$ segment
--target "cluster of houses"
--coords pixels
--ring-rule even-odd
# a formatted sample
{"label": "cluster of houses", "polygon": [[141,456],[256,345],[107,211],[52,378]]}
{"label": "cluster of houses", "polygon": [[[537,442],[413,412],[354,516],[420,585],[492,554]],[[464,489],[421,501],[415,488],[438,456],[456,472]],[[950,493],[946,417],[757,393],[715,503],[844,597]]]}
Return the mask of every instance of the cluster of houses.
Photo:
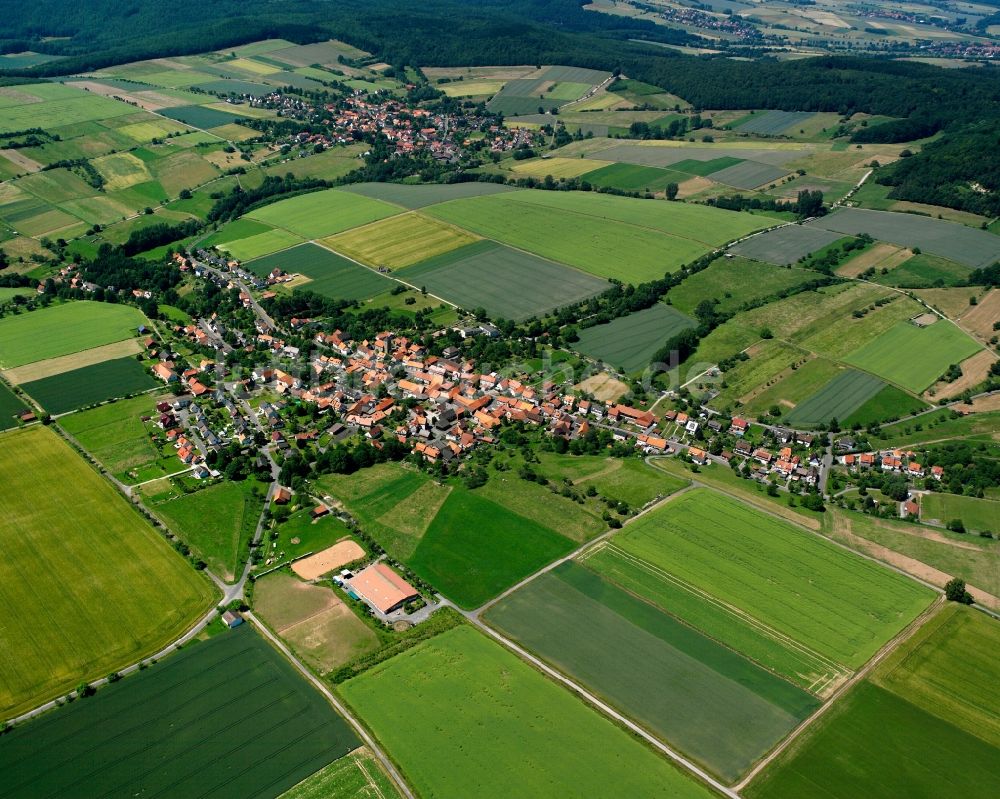
{"label": "cluster of houses", "polygon": [[919,479],[929,476],[939,481],[944,478],[944,469],[940,466],[932,466],[928,469],[916,459],[918,455],[912,451],[896,449],[877,452],[851,453],[838,457],[838,462],[846,468],[849,472],[856,473],[867,471],[878,471],[899,474],[911,479]]}

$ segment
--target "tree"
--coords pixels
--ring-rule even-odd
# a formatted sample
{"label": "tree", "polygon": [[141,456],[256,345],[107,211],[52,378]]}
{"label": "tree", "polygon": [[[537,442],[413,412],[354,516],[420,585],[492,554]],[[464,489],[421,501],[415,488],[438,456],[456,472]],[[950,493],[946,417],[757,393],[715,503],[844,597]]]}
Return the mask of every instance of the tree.
{"label": "tree", "polygon": [[950,520],[947,524],[947,529],[951,531],[956,533],[963,534],[967,531],[962,520],[957,518]]}
{"label": "tree", "polygon": [[677,196],[679,191],[679,187],[677,183],[672,182],[668,183],[665,189],[666,198],[671,201],[675,200]]}
{"label": "tree", "polygon": [[945,596],[948,601],[957,602],[968,605],[973,604],[974,600],[970,593],[966,589],[966,584],[964,580],[956,577],[949,581],[945,587]]}

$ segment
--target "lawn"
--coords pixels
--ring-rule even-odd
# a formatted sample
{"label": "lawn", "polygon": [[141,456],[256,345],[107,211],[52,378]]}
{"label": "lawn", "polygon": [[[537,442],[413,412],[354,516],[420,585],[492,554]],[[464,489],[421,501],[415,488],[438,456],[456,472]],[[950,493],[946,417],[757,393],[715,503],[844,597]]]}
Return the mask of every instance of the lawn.
{"label": "lawn", "polygon": [[683,330],[695,326],[695,321],[668,305],[658,303],[649,308],[614,320],[608,323],[579,330],[579,340],[573,346],[581,353],[608,363],[628,373],[640,372],[649,365],[654,355],[665,345],[668,340]]}
{"label": "lawn", "polygon": [[966,529],[971,532],[989,532],[1000,533],[1000,502],[972,497],[940,493],[928,493],[921,498],[921,520],[936,520],[944,524],[956,519],[961,519]]}
{"label": "lawn", "polygon": [[848,417],[866,402],[876,396],[886,384],[880,379],[872,375],[851,369],[841,371],[814,393],[798,404],[786,416],[786,421],[793,426],[799,427],[829,423],[831,419],[841,420]]}
{"label": "lawn", "polygon": [[123,340],[136,335],[137,329],[147,321],[137,308],[126,305],[81,301],[52,306],[27,313],[0,318],[0,368],[9,368],[64,355]]}
{"label": "lawn", "polygon": [[553,309],[586,299],[607,289],[606,281],[553,262],[489,241],[483,240],[426,260],[400,271],[398,278],[467,309],[483,307],[492,319],[503,318],[520,321]]}
{"label": "lawn", "polygon": [[[210,605],[215,595],[208,584],[88,465],[48,428],[37,426],[27,430],[7,433],[0,437],[0,459],[5,477],[5,490],[0,497],[0,538],[5,556],[0,563],[0,584],[3,588],[0,612],[0,636],[7,656],[0,661],[0,717],[10,717],[74,688],[81,680],[101,677],[163,647],[186,631]],[[5,740],[4,752],[12,750]]]}
{"label": "lawn", "polygon": [[231,581],[248,556],[248,544],[252,537],[263,506],[263,488],[250,480],[240,483],[225,481],[191,493],[158,501],[157,494],[148,494],[147,503],[152,511],[200,557],[206,562],[211,570],[227,581]]}
{"label": "lawn", "polygon": [[706,299],[717,300],[716,310],[721,313],[731,312],[750,302],[773,296],[817,278],[814,272],[798,269],[789,269],[743,258],[718,258],[707,268],[691,275],[669,292],[670,303],[684,314],[692,314],[699,303]]}
{"label": "lawn", "polygon": [[789,524],[708,489],[688,492],[630,525],[613,540],[617,547],[695,588],[739,608],[766,625],[794,639],[819,654],[851,668],[859,668],[888,640],[903,628],[932,600],[933,592],[912,581]]}
{"label": "lawn", "polygon": [[22,389],[51,414],[60,414],[118,397],[149,390],[158,385],[143,365],[133,357],[125,357],[102,362],[23,384]]}
{"label": "lawn", "polygon": [[[239,796],[272,799],[360,744],[350,727],[277,651],[245,626],[188,647],[151,668],[100,690],[94,697],[49,714],[7,736],[0,750],[0,768],[6,776],[3,788],[5,796],[71,796],[82,799],[110,796],[165,795],[226,799]],[[234,752],[249,755],[234,763]]]}
{"label": "lawn", "polygon": [[361,266],[332,252],[328,248],[308,243],[246,263],[246,268],[261,276],[267,276],[273,269],[278,268],[290,274],[300,274],[308,278],[308,282],[296,285],[301,289],[314,292],[334,299],[355,300],[365,300],[389,290],[396,284],[390,279],[374,271]]}
{"label": "lawn", "polygon": [[0,382],[0,431],[12,428],[17,426],[17,421],[15,417],[28,408],[4,383]]}
{"label": "lawn", "polygon": [[327,190],[302,195],[275,203],[250,212],[247,217],[282,228],[306,239],[314,239],[328,236],[398,214],[400,209],[386,203],[356,194],[335,190]]}
{"label": "lawn", "polygon": [[900,322],[876,338],[848,355],[845,359],[848,363],[875,374],[914,392],[922,391],[935,382],[951,364],[956,364],[980,350],[981,346],[951,322],[940,320],[923,329],[909,322]]}
{"label": "lawn", "polygon": [[734,781],[816,707],[819,700],[579,565],[567,562],[491,607],[486,620],[517,641],[615,704],[618,708],[694,758],[727,781]]}
{"label": "lawn", "polygon": [[366,748],[360,748],[332,763],[281,795],[279,799],[329,799],[333,797],[340,799],[399,799],[399,794],[394,785],[371,754]]}
{"label": "lawn", "polygon": [[360,262],[373,266],[397,269],[452,251],[476,241],[477,237],[465,231],[414,212],[409,212],[354,229],[326,239],[324,243],[332,249]]}
{"label": "lawn", "polygon": [[744,793],[752,799],[781,799],[815,794],[817,784],[823,786],[823,795],[836,799],[847,799],[859,796],[903,796],[929,799],[949,795],[986,799],[995,795],[1000,775],[1000,707],[994,687],[1000,675],[994,653],[1000,642],[1000,628],[995,621],[967,608],[951,605],[943,609],[886,659],[867,680],[858,685],[763,772]]}
{"label": "lawn", "polygon": [[[504,649],[465,625],[441,634],[341,685],[342,694],[391,754],[419,795],[444,799],[505,799],[511,796],[635,796],[680,799],[708,798],[711,793],[612,723]],[[455,768],[456,752],[460,752],[462,768]]]}

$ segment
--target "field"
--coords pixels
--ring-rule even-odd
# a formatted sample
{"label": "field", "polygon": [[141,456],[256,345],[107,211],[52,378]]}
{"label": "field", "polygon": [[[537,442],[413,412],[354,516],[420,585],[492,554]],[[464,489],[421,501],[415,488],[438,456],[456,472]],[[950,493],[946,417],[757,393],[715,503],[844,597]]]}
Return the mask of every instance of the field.
{"label": "field", "polygon": [[818,228],[807,227],[800,225],[788,225],[778,229],[753,237],[733,247],[732,252],[747,258],[781,266],[795,263],[800,259],[843,237],[839,234]]}
{"label": "field", "polygon": [[380,644],[377,635],[346,606],[328,586],[310,585],[281,570],[264,576],[255,583],[253,601],[255,611],[312,668],[322,675],[377,648]]}
{"label": "field", "polygon": [[520,161],[513,165],[511,169],[517,175],[529,175],[541,178],[548,176],[556,178],[569,178],[578,177],[598,169],[613,166],[608,162],[591,160],[587,159],[552,157]]}
{"label": "field", "polygon": [[410,212],[354,229],[326,239],[324,243],[331,248],[355,260],[374,266],[398,269],[453,250],[474,242],[478,238],[465,231],[414,212]]}
{"label": "field", "polygon": [[27,409],[26,405],[9,389],[5,383],[0,382],[0,431],[12,428],[17,426],[17,422],[15,416]]}
{"label": "field", "polygon": [[86,406],[134,393],[143,392],[156,387],[157,383],[135,357],[126,357],[106,361],[65,372],[35,381],[22,384],[23,390],[51,414],[61,414]]}
{"label": "field", "polygon": [[710,176],[712,180],[736,188],[750,190],[778,180],[788,174],[788,169],[781,167],[750,160],[746,160],[739,164],[713,172]]}
{"label": "field", "polygon": [[494,183],[466,182],[468,183],[415,185],[396,183],[362,183],[345,186],[343,191],[387,202],[410,210],[414,210],[446,201],[515,191],[511,187]]}
{"label": "field", "polygon": [[0,661],[0,716],[7,718],[74,688],[82,679],[95,679],[158,650],[183,633],[209,606],[213,596],[208,584],[90,467],[49,429],[37,427],[0,436],[0,463],[4,465],[5,490],[0,499],[4,558],[0,563],[0,585],[4,585],[0,631],[7,657]]}
{"label": "field", "polygon": [[828,658],[853,669],[861,666],[928,604],[932,596],[929,590],[795,527],[706,489],[687,493],[631,524],[613,540],[617,547],[701,591],[707,592]]}
{"label": "field", "polygon": [[[614,163],[583,174],[582,179],[597,187],[614,187],[632,191],[650,191],[655,192],[664,191],[668,183],[680,183],[687,179],[688,175],[661,168],[621,163]],[[585,159],[578,159],[583,163],[596,163]]]}
{"label": "field", "polygon": [[66,85],[53,83],[11,86],[0,97],[0,132],[23,131],[37,125],[40,118],[44,119],[47,128],[70,126],[91,121],[111,118],[135,113],[135,109],[129,105],[94,95]]}
{"label": "field", "polygon": [[819,704],[818,700],[579,565],[567,563],[539,578],[489,609],[487,621],[560,669],[612,701],[621,710],[701,762],[728,782],[737,778]]}
{"label": "field", "polygon": [[945,525],[953,519],[961,519],[969,532],[1000,532],[1000,502],[992,500],[958,495],[939,493],[927,493],[921,499],[921,521],[936,520]]}
{"label": "field", "polygon": [[890,270],[887,275],[879,275],[878,280],[887,285],[920,288],[925,288],[941,285],[946,286],[967,284],[970,271],[969,267],[943,257],[922,253],[912,256],[898,266]]}
{"label": "field", "polygon": [[875,239],[906,247],[919,247],[922,251],[958,262],[972,268],[987,266],[1000,258],[1000,237],[962,225],[919,215],[852,208],[840,208],[833,213],[809,223],[808,227],[815,227],[848,235],[867,233]]}
{"label": "field", "polygon": [[871,423],[895,419],[923,410],[927,407],[925,402],[916,398],[893,385],[886,385],[880,391],[863,403],[846,417],[838,417],[841,426],[846,429],[856,424],[866,426]]}
{"label": "field", "polygon": [[248,217],[286,230],[307,239],[315,239],[334,234],[397,214],[400,209],[386,203],[359,195],[335,190],[327,190],[298,196],[251,211]]}
{"label": "field", "polygon": [[577,487],[593,487],[603,496],[627,503],[631,508],[640,508],[656,498],[669,495],[686,486],[687,482],[669,476],[638,459],[605,458],[597,456],[562,455],[542,451],[538,456],[541,463],[541,471],[550,479],[557,482],[568,479]]}
{"label": "field", "polygon": [[751,785],[744,794],[753,799],[785,799],[814,793],[816,784],[823,784],[823,795],[836,799],[860,796],[905,796],[920,799],[951,795],[978,798],[992,797],[1000,777],[1000,705],[993,687],[1000,674],[991,653],[1000,642],[1000,629],[995,621],[966,608],[952,605],[942,610],[891,656],[776,760]]}
{"label": "field", "polygon": [[978,351],[981,346],[950,322],[941,320],[923,329],[909,322],[900,322],[873,340],[851,353],[845,358],[846,362],[884,378],[914,392],[921,392],[936,381],[946,370],[950,364],[957,364]]}
{"label": "field", "polygon": [[272,229],[248,237],[229,241],[218,245],[219,249],[225,251],[232,257],[241,261],[247,261],[270,255],[301,244],[303,240],[301,237],[282,229]]}
{"label": "field", "polygon": [[228,113],[205,106],[190,105],[161,109],[159,113],[171,119],[179,121],[196,128],[207,129],[215,128],[237,122],[241,117],[237,115]]}
{"label": "field", "polygon": [[279,799],[329,799],[333,797],[340,799],[399,799],[399,795],[394,785],[384,773],[375,759],[366,748],[360,748],[329,765],[281,795]]}
{"label": "field", "polygon": [[255,484],[248,481],[240,483],[226,481],[191,493],[164,499],[156,493],[157,484],[150,484],[146,503],[154,513],[222,578],[231,581],[248,554],[248,544],[252,537],[263,505],[263,491],[255,491]]}
{"label": "field", "polygon": [[735,129],[742,133],[749,133],[766,136],[783,134],[790,129],[799,127],[807,120],[815,115],[811,112],[766,111],[751,117],[748,121],[738,125]]}
{"label": "field", "polygon": [[832,419],[844,420],[877,394],[886,384],[878,378],[866,373],[849,369],[840,372],[816,392],[798,404],[786,417],[787,423],[798,427],[828,423]]}
{"label": "field", "polygon": [[689,276],[679,285],[669,291],[670,304],[685,314],[692,314],[699,303],[705,299],[718,300],[716,311],[723,313],[734,311],[746,303],[770,296],[816,278],[814,272],[798,269],[787,269],[743,258],[719,258],[711,263],[708,267]]}
{"label": "field", "polygon": [[0,368],[9,368],[64,355],[119,341],[136,335],[137,327],[147,322],[141,312],[132,306],[91,302],[72,302],[0,319]]}
{"label": "field", "polygon": [[290,274],[297,273],[309,278],[308,282],[298,285],[303,289],[336,299],[355,300],[365,300],[388,290],[394,285],[391,280],[372,270],[367,269],[315,244],[305,244],[246,263],[246,268],[259,276],[266,276],[277,267]]}
{"label": "field", "polygon": [[[246,626],[188,647],[146,671],[101,689],[95,697],[63,708],[13,732],[0,748],[0,767],[8,777],[0,789],[3,797],[52,795],[94,799],[101,796],[168,795],[226,799],[245,796],[271,799],[359,745],[350,727],[277,651]],[[255,753],[233,765],[234,752]],[[153,746],[158,756],[149,756]]]}
{"label": "field", "polygon": [[399,279],[418,287],[426,287],[429,292],[467,309],[484,307],[491,318],[504,318],[519,321],[541,314],[553,308],[582,300],[605,290],[609,286],[605,281],[547,260],[485,240],[418,263],[399,272]]}
{"label": "field", "polygon": [[[343,696],[386,747],[421,796],[461,799],[472,796],[488,799],[516,796],[545,796],[557,792],[565,796],[602,795],[708,799],[712,794],[573,696],[468,626],[451,629],[341,685]],[[455,768],[455,752],[460,750],[463,768]]]}
{"label": "field", "polygon": [[605,361],[629,373],[642,371],[650,362],[653,356],[670,338],[686,328],[695,326],[695,321],[669,306],[659,303],[649,308],[614,320],[607,324],[599,325],[581,330],[579,341],[574,345],[577,350],[591,357]]}

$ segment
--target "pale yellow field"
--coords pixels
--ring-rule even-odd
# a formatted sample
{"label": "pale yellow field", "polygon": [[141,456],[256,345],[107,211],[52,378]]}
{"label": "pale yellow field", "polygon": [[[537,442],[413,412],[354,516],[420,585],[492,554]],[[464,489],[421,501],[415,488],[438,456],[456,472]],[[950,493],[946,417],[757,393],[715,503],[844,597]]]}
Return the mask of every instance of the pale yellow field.
{"label": "pale yellow field", "polygon": [[439,87],[448,97],[461,97],[495,95],[505,85],[505,81],[499,80],[487,80],[467,81],[454,82],[449,84],[444,84]]}
{"label": "pale yellow field", "polygon": [[402,268],[455,249],[478,240],[477,236],[442,222],[420,215],[414,211],[392,217],[321,240],[327,246],[349,257],[372,266],[386,266],[392,268]]}
{"label": "pale yellow field", "polygon": [[614,162],[580,158],[571,158],[553,157],[519,162],[512,167],[512,171],[519,175],[525,175],[543,178],[548,175],[557,178],[566,178],[577,177],[586,173],[609,165]]}
{"label": "pale yellow field", "polygon": [[106,180],[106,190],[116,190],[126,188],[136,184],[152,180],[152,177],[142,160],[129,153],[119,153],[101,157],[91,161],[95,167]]}
{"label": "pale yellow field", "polygon": [[840,276],[854,278],[873,267],[879,270],[883,268],[892,270],[913,256],[910,250],[885,243],[878,243],[870,249],[850,259],[839,267],[835,272]]}
{"label": "pale yellow field", "polygon": [[591,111],[608,110],[617,107],[630,107],[632,104],[624,100],[617,94],[602,91],[589,98],[581,102],[572,104],[566,108],[566,110],[579,111]]}
{"label": "pale yellow field", "polygon": [[275,67],[245,58],[239,58],[225,63],[226,67],[233,67],[253,74],[262,75],[269,75],[278,71]]}
{"label": "pale yellow field", "polygon": [[8,382],[17,385],[48,377],[108,360],[126,357],[141,352],[141,345],[137,339],[127,339],[122,341],[55,358],[48,359],[6,370],[2,374]]}

